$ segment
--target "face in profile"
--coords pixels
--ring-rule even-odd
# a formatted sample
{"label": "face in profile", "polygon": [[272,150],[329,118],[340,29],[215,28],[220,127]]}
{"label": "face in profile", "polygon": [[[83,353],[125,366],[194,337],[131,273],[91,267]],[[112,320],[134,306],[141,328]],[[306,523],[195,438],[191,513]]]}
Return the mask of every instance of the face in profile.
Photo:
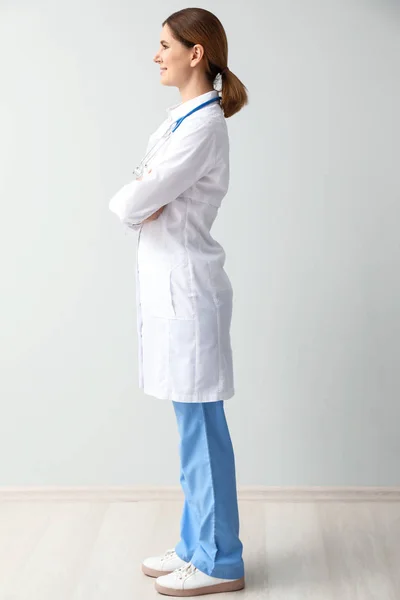
{"label": "face in profile", "polygon": [[194,48],[188,48],[179,41],[174,38],[170,29],[166,23],[162,29],[160,36],[160,46],[153,60],[160,65],[160,80],[163,85],[181,87],[193,73],[193,68],[198,61],[193,61],[193,52],[198,52],[198,48],[197,44]]}

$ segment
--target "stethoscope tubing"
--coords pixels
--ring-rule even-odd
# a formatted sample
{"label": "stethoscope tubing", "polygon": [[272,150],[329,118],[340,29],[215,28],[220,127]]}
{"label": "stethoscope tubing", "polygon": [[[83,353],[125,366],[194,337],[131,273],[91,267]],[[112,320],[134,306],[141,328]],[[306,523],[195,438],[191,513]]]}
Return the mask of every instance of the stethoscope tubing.
{"label": "stethoscope tubing", "polygon": [[[186,118],[195,112],[212,103],[216,101],[220,101],[220,96],[217,96],[201,104],[193,109],[185,115],[179,118],[176,122],[172,124],[162,136],[146,154],[144,158],[140,162],[138,166],[132,173],[135,174],[139,177],[143,172],[143,168],[147,163],[154,155],[160,148],[163,143],[169,138],[171,134],[175,132],[176,130]],[[162,144],[159,144],[161,140]],[[158,144],[160,146],[157,148]]]}

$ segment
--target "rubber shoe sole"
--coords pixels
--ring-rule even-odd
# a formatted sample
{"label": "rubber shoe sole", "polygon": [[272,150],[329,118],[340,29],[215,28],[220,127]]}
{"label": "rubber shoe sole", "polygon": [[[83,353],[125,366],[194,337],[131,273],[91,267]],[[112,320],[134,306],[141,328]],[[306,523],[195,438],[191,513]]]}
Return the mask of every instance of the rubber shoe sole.
{"label": "rubber shoe sole", "polygon": [[234,581],[209,586],[205,586],[193,589],[174,589],[165,587],[155,582],[155,588],[160,594],[169,595],[167,596],[186,597],[195,596],[220,592],[230,592],[242,590],[245,586],[245,578],[243,577]]}
{"label": "rubber shoe sole", "polygon": [[153,569],[148,567],[143,564],[142,563],[141,568],[142,572],[147,576],[154,578],[155,578],[172,573],[174,571],[166,570],[162,571]]}

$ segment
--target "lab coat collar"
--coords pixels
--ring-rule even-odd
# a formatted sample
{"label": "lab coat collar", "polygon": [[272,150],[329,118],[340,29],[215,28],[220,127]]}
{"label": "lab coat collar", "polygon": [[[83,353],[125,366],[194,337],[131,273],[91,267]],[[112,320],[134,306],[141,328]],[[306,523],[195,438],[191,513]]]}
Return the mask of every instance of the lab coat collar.
{"label": "lab coat collar", "polygon": [[175,121],[189,112],[204,102],[212,98],[219,96],[219,92],[216,90],[212,90],[189,100],[184,102],[179,103],[171,106],[167,108],[168,117],[171,121]]}

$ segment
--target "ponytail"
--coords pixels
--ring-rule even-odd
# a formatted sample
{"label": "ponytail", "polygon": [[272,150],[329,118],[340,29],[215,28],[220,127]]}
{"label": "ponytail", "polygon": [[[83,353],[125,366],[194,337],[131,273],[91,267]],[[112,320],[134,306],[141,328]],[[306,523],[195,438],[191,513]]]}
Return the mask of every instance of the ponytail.
{"label": "ponytail", "polygon": [[226,66],[221,72],[222,88],[222,92],[221,105],[225,118],[229,118],[242,109],[244,105],[248,104],[248,98],[247,89],[237,76]]}

